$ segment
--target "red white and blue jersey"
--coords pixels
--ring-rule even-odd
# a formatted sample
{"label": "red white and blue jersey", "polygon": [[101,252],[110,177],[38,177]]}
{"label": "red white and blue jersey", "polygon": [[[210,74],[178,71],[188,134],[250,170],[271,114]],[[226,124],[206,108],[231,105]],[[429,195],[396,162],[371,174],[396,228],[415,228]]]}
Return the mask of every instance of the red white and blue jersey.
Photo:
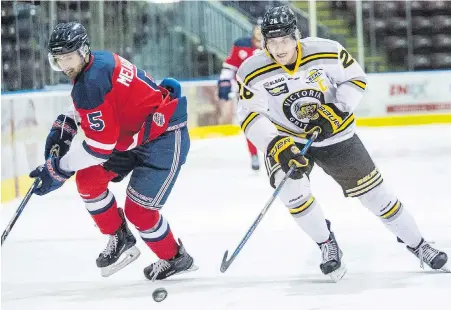
{"label": "red white and blue jersey", "polygon": [[[172,101],[167,90],[158,86],[150,76],[143,70],[138,68],[127,60],[114,53],[102,51],[96,51],[91,54],[89,62],[82,73],[75,79],[71,95],[75,111],[76,121],[81,123],[81,127],[85,135],[82,147],[75,151],[71,151],[61,159],[61,168],[70,171],[74,171],[106,161],[114,149],[124,151],[135,147],[150,140],[149,137],[155,137],[164,132],[169,125],[174,126],[186,123],[187,116],[186,109],[177,111],[177,103],[171,105]],[[71,113],[67,113],[69,117],[75,117]]]}
{"label": "red white and blue jersey", "polygon": [[231,80],[235,79],[235,75],[238,69],[245,60],[253,55],[257,48],[253,45],[251,37],[244,37],[236,40],[233,45],[230,51],[228,56],[225,60],[223,64],[223,68],[220,75],[220,80]]}

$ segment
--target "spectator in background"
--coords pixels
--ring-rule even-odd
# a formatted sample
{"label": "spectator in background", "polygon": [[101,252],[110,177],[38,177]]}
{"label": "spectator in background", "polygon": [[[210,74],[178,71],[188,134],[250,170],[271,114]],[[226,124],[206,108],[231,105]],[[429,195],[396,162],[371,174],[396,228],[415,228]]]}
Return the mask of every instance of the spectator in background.
{"label": "spectator in background", "polygon": [[[218,83],[218,96],[223,107],[227,107],[231,105],[230,100],[236,97],[237,88],[233,87],[232,89],[232,81],[235,80],[235,76],[236,72],[242,63],[256,52],[261,49],[262,39],[261,30],[259,25],[255,25],[252,32],[252,37],[245,37],[237,39],[234,43],[230,51],[228,56],[224,62],[223,65]],[[248,140],[247,140],[249,152],[251,156],[252,170],[259,170],[259,161],[256,147]]]}

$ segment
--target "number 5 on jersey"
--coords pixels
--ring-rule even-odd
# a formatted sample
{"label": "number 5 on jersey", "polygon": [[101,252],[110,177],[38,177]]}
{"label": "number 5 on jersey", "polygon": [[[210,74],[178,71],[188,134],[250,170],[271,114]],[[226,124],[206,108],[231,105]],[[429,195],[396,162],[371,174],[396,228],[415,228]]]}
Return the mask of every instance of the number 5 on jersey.
{"label": "number 5 on jersey", "polygon": [[104,129],[105,125],[104,121],[101,119],[102,115],[101,111],[97,111],[87,114],[88,120],[90,124],[90,128],[96,131],[101,131]]}

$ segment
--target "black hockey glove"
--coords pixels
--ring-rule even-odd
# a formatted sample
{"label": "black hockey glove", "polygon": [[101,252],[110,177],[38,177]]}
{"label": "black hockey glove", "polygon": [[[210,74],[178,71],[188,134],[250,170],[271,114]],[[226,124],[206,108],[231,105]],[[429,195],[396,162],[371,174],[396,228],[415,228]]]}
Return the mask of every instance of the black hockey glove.
{"label": "black hockey glove", "polygon": [[63,185],[65,181],[75,174],[74,172],[70,172],[64,171],[59,167],[60,159],[62,157],[52,157],[46,160],[45,164],[38,167],[29,174],[29,177],[34,178],[39,178],[41,181],[38,187],[34,188],[33,193],[42,196],[47,194],[59,188]]}
{"label": "black hockey glove", "polygon": [[308,164],[309,162],[307,158],[301,155],[301,151],[299,149],[295,144],[293,139],[291,137],[281,136],[277,136],[269,143],[267,152],[267,156],[273,157],[276,162],[280,164],[283,171],[287,173],[291,166],[295,166],[296,168],[291,175],[290,178],[294,179],[298,179],[302,178],[305,173],[309,170]]}
{"label": "black hockey glove", "polygon": [[49,133],[46,139],[45,147],[45,151],[44,155],[46,160],[52,155],[59,154],[58,156],[62,157],[69,151],[71,143],[73,139],[77,132],[77,126],[75,121],[71,118],[67,116],[61,114],[57,118],[53,124]]}
{"label": "black hockey glove", "polygon": [[104,169],[108,171],[112,171],[118,175],[113,179],[112,178],[112,182],[120,182],[137,166],[141,165],[141,161],[136,154],[131,151],[120,152],[115,149],[107,161],[102,164]]}
{"label": "black hockey glove", "polygon": [[322,104],[318,111],[318,117],[314,120],[310,119],[308,125],[305,130],[308,133],[306,138],[310,138],[310,134],[311,134],[315,131],[315,127],[321,129],[316,140],[318,142],[319,142],[331,137],[332,135],[336,134],[341,127],[348,117],[349,113],[343,112],[337,108],[334,104]]}

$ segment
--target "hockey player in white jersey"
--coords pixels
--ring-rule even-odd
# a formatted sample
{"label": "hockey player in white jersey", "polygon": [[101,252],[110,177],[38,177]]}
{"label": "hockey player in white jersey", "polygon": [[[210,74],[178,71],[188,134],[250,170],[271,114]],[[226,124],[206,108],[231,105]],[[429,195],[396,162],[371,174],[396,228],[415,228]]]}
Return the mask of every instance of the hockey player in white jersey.
{"label": "hockey player in white jersey", "polygon": [[[413,218],[398,198],[391,192],[355,131],[355,118],[353,112],[360,101],[366,88],[366,76],[361,67],[338,42],[319,38],[300,38],[295,16],[288,6],[270,8],[265,14],[262,29],[264,49],[248,59],[238,68],[237,79],[239,89],[238,118],[247,138],[252,141],[259,150],[267,154],[266,166],[271,185],[275,187],[293,164],[297,168],[280,192],[280,197],[297,223],[318,245],[322,254],[321,271],[337,281],[345,274],[346,268],[342,262],[342,253],[318,202],[312,194],[308,176],[315,162],[340,185],[345,196],[358,198],[364,206],[381,219],[382,223],[420,260],[421,267],[425,263],[433,269],[444,269],[447,261],[447,254],[434,248],[424,240]],[[305,156],[300,156],[300,150],[306,142],[310,134],[320,129],[319,136]]]}

